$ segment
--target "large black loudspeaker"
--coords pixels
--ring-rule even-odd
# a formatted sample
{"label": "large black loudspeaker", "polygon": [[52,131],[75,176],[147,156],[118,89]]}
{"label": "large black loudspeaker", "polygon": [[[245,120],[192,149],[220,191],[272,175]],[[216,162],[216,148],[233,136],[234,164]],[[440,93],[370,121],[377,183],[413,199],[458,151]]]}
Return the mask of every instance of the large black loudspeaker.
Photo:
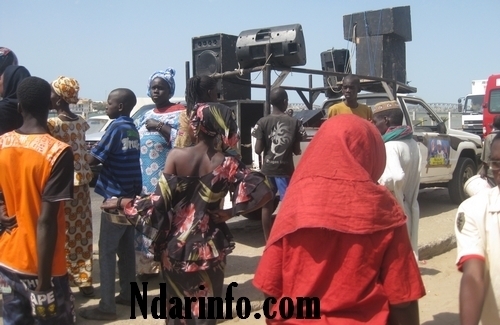
{"label": "large black loudspeaker", "polygon": [[356,74],[368,76],[372,76],[395,80],[406,84],[406,55],[405,42],[399,37],[388,35],[380,35],[382,36],[363,37],[359,37],[356,52]]}
{"label": "large black loudspeaker", "polygon": [[[331,49],[321,53],[321,65],[323,71],[334,72],[349,73],[351,72],[350,57],[349,50],[345,49]],[[337,82],[342,81],[343,77],[331,76],[324,76],[323,79],[324,83],[324,87],[327,87],[325,94],[326,97],[339,97],[343,94],[340,92],[334,92],[331,87],[336,88]]]}
{"label": "large black loudspeaker", "polygon": [[396,36],[405,41],[412,41],[411,21],[410,6],[404,6],[371,11],[361,12],[343,16],[344,36],[345,40],[351,41],[354,34],[354,26],[356,26],[355,33],[355,37],[364,37],[386,35]]}
{"label": "large black loudspeaker", "polygon": [[233,100],[231,101],[223,101],[222,103],[233,109],[240,132],[240,141],[238,144],[238,149],[241,155],[241,161],[247,165],[253,165],[258,168],[260,167],[258,161],[254,161],[253,157],[254,155],[252,146],[249,146],[252,142],[251,130],[256,124],[258,120],[264,116],[265,101],[249,100]]}
{"label": "large black loudspeaker", "polygon": [[402,83],[406,83],[406,57],[405,42],[412,40],[411,29],[411,18],[409,6],[404,6],[373,11],[369,11],[343,16],[344,32],[344,39],[351,41],[356,42],[356,74],[390,79],[394,79]]}
{"label": "large black loudspeaker", "polygon": [[302,66],[306,64],[306,53],[304,37],[301,24],[293,24],[268,28],[248,30],[241,32],[236,43],[236,55],[241,68],[250,68],[266,64],[266,44],[270,44],[271,59],[267,62],[275,66],[282,67]]}
{"label": "large black loudspeaker", "polygon": [[[220,73],[235,70],[238,66],[235,51],[236,42],[238,37],[234,35],[220,34],[209,35],[192,38],[193,71],[193,75],[209,75],[215,73]],[[229,77],[218,80],[217,84],[218,100],[251,99],[250,75],[247,73],[237,78],[233,77]]]}

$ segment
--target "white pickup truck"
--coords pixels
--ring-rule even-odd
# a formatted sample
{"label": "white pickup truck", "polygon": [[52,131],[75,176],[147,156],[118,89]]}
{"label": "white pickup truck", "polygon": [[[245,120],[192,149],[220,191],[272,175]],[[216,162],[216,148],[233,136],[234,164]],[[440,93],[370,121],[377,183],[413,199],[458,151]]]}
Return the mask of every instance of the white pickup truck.
{"label": "white pickup truck", "polygon": [[[413,126],[414,132],[414,137],[418,142],[422,157],[421,174],[421,188],[430,187],[447,187],[452,202],[459,204],[468,197],[463,188],[468,179],[476,174],[479,160],[482,150],[482,142],[479,136],[466,132],[447,128],[445,123],[422,98],[407,94],[397,94],[397,99],[403,109],[404,117],[404,124]],[[385,93],[359,93],[358,102],[372,107],[379,102],[389,100],[389,95]],[[324,100],[321,110],[325,116],[330,106],[342,100],[340,97]],[[412,119],[413,114],[408,113],[416,110],[427,113],[427,118]],[[305,127],[311,139],[317,129],[313,127]],[[308,142],[302,142],[302,151],[306,151]],[[296,166],[300,159],[298,155],[295,159]]]}

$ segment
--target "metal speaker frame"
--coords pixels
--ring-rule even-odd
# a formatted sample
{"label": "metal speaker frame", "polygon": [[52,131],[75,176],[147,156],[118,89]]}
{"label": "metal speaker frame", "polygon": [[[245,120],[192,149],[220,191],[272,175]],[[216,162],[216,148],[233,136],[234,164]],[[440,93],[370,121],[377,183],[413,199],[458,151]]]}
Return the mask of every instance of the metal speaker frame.
{"label": "metal speaker frame", "polygon": [[[251,68],[264,65],[266,62],[276,66],[283,67],[303,66],[307,63],[305,43],[302,26],[299,24],[286,25],[242,31],[239,35],[236,45],[236,57],[241,68]],[[268,61],[266,54],[266,45],[270,43],[270,52],[271,56]]]}

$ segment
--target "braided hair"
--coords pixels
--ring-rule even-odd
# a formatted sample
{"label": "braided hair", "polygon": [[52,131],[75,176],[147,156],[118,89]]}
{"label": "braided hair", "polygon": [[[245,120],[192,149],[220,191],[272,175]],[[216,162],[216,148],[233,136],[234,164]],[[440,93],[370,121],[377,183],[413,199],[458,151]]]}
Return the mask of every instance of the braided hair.
{"label": "braided hair", "polygon": [[187,112],[189,117],[195,105],[200,102],[207,101],[208,95],[208,91],[213,89],[216,87],[217,81],[213,78],[207,75],[201,76],[195,76],[189,79],[187,85],[186,90],[186,94]]}

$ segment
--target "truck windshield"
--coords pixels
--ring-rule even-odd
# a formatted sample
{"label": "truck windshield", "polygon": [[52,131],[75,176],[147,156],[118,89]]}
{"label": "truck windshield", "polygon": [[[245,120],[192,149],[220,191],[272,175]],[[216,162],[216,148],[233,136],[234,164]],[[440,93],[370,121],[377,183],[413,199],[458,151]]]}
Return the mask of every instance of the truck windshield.
{"label": "truck windshield", "polygon": [[500,89],[495,89],[491,91],[489,101],[489,108],[490,112],[495,113],[500,113]]}
{"label": "truck windshield", "polygon": [[482,113],[483,110],[482,105],[484,99],[484,95],[470,95],[466,97],[464,105],[464,112],[467,113]]}

